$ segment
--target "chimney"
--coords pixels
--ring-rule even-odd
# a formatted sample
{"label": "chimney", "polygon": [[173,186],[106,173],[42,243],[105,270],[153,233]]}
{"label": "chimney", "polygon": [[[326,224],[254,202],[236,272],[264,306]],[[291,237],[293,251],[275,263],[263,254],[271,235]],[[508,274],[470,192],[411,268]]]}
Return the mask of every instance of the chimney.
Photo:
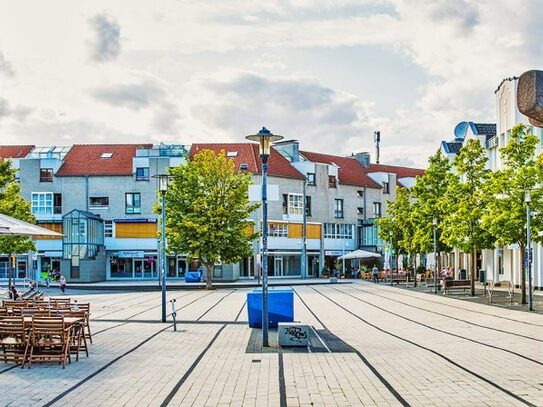
{"label": "chimney", "polygon": [[355,159],[365,167],[369,167],[370,163],[370,153],[366,152],[361,152],[353,154],[353,158]]}

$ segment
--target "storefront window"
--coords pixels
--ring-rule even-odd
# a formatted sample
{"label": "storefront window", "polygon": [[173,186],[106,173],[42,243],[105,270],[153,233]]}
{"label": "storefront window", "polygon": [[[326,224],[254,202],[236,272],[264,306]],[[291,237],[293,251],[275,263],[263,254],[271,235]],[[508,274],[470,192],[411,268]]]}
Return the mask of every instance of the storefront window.
{"label": "storefront window", "polygon": [[112,278],[132,278],[133,274],[132,259],[130,258],[124,258],[110,257],[110,273]]}

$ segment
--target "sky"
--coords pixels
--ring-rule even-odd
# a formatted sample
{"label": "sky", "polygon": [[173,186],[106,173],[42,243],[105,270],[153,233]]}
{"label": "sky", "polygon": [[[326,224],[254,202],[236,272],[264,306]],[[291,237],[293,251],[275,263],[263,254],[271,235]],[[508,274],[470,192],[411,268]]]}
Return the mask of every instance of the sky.
{"label": "sky", "polygon": [[452,139],[454,126],[460,121],[495,122],[495,90],[502,79],[543,67],[542,12],[539,0],[212,0],[184,1],[106,0],[81,1],[65,0],[0,0],[0,144],[68,145],[76,143],[148,143],[241,142],[264,126],[288,139],[299,139],[302,149],[344,155],[364,151],[374,152],[373,131],[381,131],[381,162],[424,167],[443,139]]}

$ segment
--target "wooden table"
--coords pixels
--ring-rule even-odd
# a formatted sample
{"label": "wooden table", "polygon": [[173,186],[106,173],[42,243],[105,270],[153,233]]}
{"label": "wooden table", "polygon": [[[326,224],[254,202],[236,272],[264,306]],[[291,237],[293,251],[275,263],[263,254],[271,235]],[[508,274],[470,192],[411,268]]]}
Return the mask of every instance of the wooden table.
{"label": "wooden table", "polygon": [[[84,318],[78,317],[64,317],[64,323],[69,326],[71,326],[84,321]],[[25,316],[24,319],[24,323],[27,324],[31,324],[32,322],[32,316]],[[46,318],[48,317],[43,317]]]}

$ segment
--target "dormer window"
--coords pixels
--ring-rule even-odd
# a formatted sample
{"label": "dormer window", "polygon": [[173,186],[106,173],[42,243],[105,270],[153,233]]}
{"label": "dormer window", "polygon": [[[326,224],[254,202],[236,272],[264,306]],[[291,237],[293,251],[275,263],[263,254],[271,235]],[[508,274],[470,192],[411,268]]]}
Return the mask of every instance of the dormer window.
{"label": "dormer window", "polygon": [[227,152],[226,156],[229,157],[237,157],[238,155],[238,151],[230,151],[228,152]]}
{"label": "dormer window", "polygon": [[113,156],[113,153],[109,152],[105,152],[101,154],[101,158],[109,159],[110,158]]}
{"label": "dormer window", "polygon": [[240,164],[240,170],[243,171],[247,171],[248,169],[248,164],[244,163]]}
{"label": "dormer window", "polygon": [[337,188],[337,181],[336,176],[332,175],[329,175],[328,178],[328,187],[331,188]]}

